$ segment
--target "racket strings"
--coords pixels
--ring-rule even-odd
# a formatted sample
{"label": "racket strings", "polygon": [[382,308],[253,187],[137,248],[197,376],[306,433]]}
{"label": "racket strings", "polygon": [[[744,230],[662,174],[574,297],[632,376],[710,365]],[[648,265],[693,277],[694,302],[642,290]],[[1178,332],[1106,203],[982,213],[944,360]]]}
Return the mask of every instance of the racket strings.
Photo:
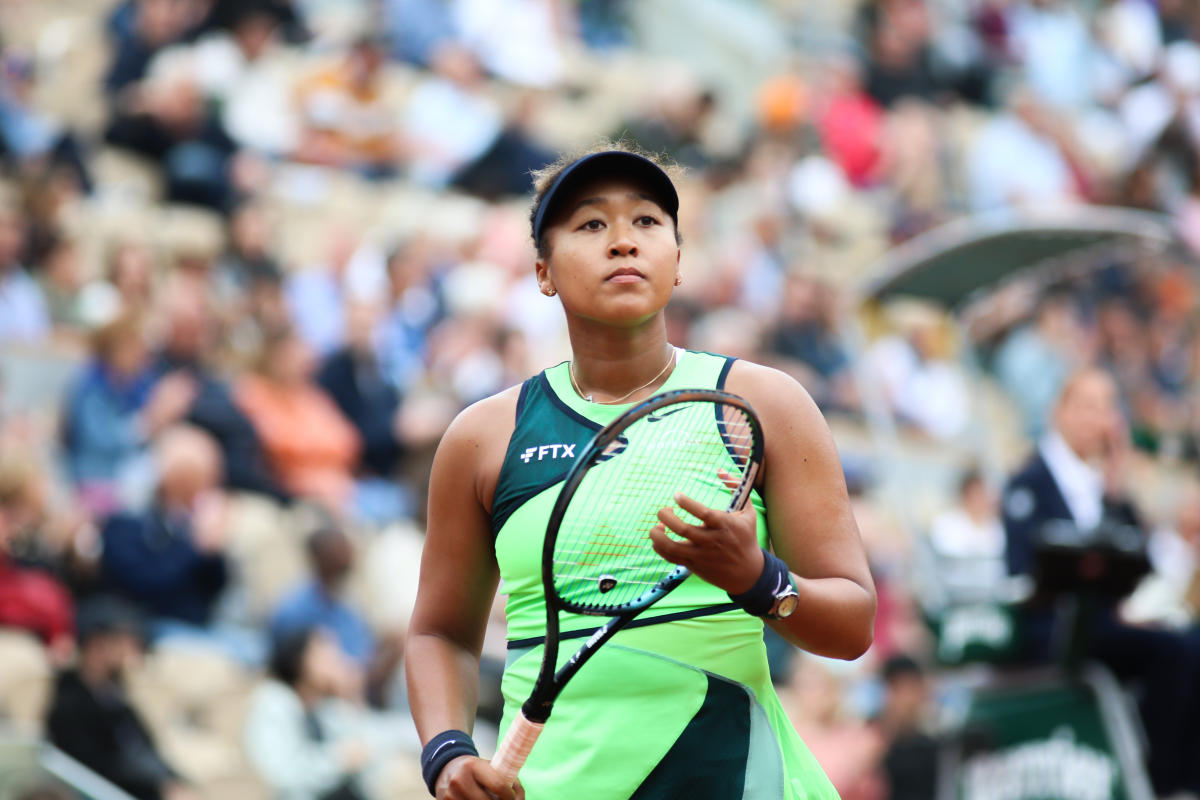
{"label": "racket strings", "polygon": [[606,448],[584,476],[564,514],[553,551],[554,590],[568,604],[604,613],[650,602],[656,595],[655,589],[678,569],[653,551],[648,533],[658,522],[659,509],[670,508],[690,525],[700,522],[675,504],[674,495],[679,491],[708,507],[728,508],[735,488],[744,478],[754,447],[754,427],[741,408],[711,401],[690,401],[666,406],[632,423],[614,445]]}

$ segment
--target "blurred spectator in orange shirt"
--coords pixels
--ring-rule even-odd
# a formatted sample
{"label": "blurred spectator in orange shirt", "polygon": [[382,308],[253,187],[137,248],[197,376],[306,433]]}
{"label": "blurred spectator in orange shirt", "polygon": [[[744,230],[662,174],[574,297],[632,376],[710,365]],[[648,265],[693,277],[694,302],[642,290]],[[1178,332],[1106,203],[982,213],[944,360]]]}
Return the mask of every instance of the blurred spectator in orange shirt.
{"label": "blurred spectator in orange shirt", "polygon": [[236,401],[250,419],[258,433],[270,464],[285,489],[297,495],[317,500],[335,512],[347,510],[354,493],[353,473],[358,464],[362,446],[359,434],[333,401],[313,380],[316,362],[311,349],[290,330],[271,333],[264,343],[255,370],[241,378],[235,387]]}
{"label": "blurred spectator in orange shirt", "polygon": [[358,170],[368,177],[394,176],[401,154],[401,141],[397,131],[397,114],[387,101],[383,79],[386,54],[383,41],[367,34],[357,39],[341,62],[316,72],[301,86],[299,103],[304,129],[296,156],[298,160]]}

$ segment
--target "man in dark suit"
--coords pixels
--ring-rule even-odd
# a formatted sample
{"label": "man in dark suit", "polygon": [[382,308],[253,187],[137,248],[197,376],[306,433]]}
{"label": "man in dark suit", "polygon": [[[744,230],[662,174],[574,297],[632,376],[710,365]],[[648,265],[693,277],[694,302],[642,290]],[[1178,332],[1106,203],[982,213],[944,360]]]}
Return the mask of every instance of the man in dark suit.
{"label": "man in dark suit", "polygon": [[[1054,409],[1051,424],[1028,463],[1010,479],[1005,489],[1004,512],[1007,563],[1010,574],[1030,575],[1043,581],[1022,618],[1023,653],[1032,661],[1049,661],[1054,643],[1067,633],[1055,617],[1044,575],[1037,568],[1037,544],[1049,524],[1068,524],[1084,534],[1106,525],[1141,527],[1138,512],[1127,491],[1128,434],[1119,408],[1117,388],[1111,376],[1099,369],[1085,369],[1067,380]],[[1120,619],[1117,607],[1122,597],[1093,592],[1084,619],[1083,656],[1104,663],[1121,681],[1136,681],[1141,691],[1141,716],[1149,741],[1148,770],[1159,795],[1200,788],[1200,771],[1192,766],[1194,753],[1200,752],[1200,649],[1195,638],[1165,630],[1128,625]],[[1085,555],[1077,561],[1077,585],[1102,582],[1105,570],[1111,568],[1096,557]]]}

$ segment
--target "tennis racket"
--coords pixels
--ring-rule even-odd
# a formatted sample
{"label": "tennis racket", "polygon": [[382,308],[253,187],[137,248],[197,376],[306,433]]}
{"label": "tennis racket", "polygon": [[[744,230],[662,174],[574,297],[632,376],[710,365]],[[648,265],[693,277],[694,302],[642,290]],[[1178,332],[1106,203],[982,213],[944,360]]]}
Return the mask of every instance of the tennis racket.
{"label": "tennis racket", "polygon": [[[700,522],[676,505],[673,495],[681,491],[706,506],[737,511],[745,506],[762,462],[763,440],[758,417],[742,397],[715,390],[681,390],[659,394],[635,406],[598,432],[570,469],[551,513],[543,546],[542,572],[547,618],[543,660],[532,693],[513,722],[491,763],[511,784],[525,762],[563,688],[596,651],[639,614],[675,589],[691,574],[687,569],[667,561],[653,550],[649,534],[661,509],[671,507],[684,520],[696,525]],[[558,669],[559,611],[610,617],[563,666]]]}

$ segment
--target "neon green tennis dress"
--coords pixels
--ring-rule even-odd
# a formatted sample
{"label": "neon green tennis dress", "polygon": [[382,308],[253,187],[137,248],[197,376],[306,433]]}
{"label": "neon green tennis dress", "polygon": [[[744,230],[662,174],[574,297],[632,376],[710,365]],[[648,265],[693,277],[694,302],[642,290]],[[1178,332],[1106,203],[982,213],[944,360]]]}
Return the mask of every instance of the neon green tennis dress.
{"label": "neon green tennis dress", "polygon": [[[690,800],[801,800],[837,798],[836,790],[790,724],[771,685],[762,635],[763,622],[734,606],[724,591],[693,576],[605,644],[566,686],[520,775],[528,800],[601,800],[686,798]],[[579,398],[570,385],[566,362],[525,381],[517,404],[516,423],[493,499],[492,524],[506,607],[509,652],[502,686],[505,702],[501,736],[530,693],[540,665],[546,619],[540,565],[547,520],[566,473],[596,431],[631,406],[594,404]],[[662,389],[722,388],[733,359],[678,349],[677,365]],[[563,613],[560,659],[565,662],[602,619]],[[761,498],[752,493],[761,544],[769,541]]]}

